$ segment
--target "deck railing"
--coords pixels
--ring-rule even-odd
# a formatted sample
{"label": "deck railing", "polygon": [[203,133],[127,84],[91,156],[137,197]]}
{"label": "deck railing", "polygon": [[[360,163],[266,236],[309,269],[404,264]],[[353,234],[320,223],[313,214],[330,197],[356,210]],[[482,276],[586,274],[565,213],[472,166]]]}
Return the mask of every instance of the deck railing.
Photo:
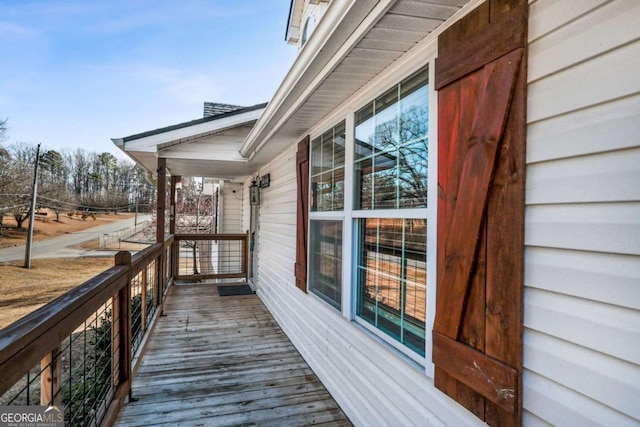
{"label": "deck railing", "polygon": [[115,257],[115,266],[96,276],[44,306],[0,331],[0,405],[50,405],[64,407],[65,425],[80,426],[112,425],[126,396],[130,394],[132,379],[138,368],[144,349],[144,343],[162,309],[165,294],[175,279],[190,280],[213,279],[248,279],[248,234],[215,234],[211,235],[175,235],[132,256],[129,252],[119,252]]}
{"label": "deck railing", "polygon": [[175,238],[171,236],[162,243],[155,244],[133,256],[128,252],[119,252],[114,259],[116,265],[0,331],[0,405],[43,405],[64,406],[65,425],[80,426],[112,424],[125,397],[130,393],[131,379],[137,369],[145,340],[162,308],[164,296],[174,277],[173,247]]}
{"label": "deck railing", "polygon": [[175,278],[179,280],[239,279],[248,280],[249,244],[248,233],[244,234],[176,234],[173,254]]}

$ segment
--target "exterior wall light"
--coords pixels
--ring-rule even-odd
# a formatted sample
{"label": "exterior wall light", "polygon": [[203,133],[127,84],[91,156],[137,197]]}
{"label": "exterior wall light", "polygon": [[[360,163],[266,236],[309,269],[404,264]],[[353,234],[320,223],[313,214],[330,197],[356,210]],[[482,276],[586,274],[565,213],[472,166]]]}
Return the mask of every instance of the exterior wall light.
{"label": "exterior wall light", "polygon": [[257,184],[257,180],[253,180],[250,187],[249,186],[250,205],[260,205],[260,189]]}

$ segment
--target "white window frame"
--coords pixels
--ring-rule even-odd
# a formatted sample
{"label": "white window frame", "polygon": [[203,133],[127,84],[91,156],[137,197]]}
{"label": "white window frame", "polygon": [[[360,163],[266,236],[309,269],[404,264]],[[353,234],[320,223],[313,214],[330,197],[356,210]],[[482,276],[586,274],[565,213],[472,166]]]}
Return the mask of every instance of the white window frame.
{"label": "white window frame", "polygon": [[[426,208],[392,208],[357,210],[353,209],[353,193],[350,201],[352,230],[352,241],[350,242],[351,254],[350,259],[353,272],[350,284],[351,304],[351,315],[350,319],[401,353],[422,367],[426,365],[427,360],[430,360],[430,335],[432,324],[427,323],[428,317],[427,307],[425,307],[425,356],[422,356],[357,315],[357,302],[358,284],[357,269],[353,269],[356,260],[359,255],[358,250],[358,231],[355,225],[356,221],[366,218],[422,219],[427,219],[427,269],[426,300],[429,301],[429,272],[428,261],[430,252],[428,243],[429,235],[429,208],[434,202],[430,195],[432,186],[431,175],[431,155],[432,151],[431,112],[432,104],[431,100],[435,95],[433,89],[432,71],[434,64],[430,61],[403,77],[386,86],[381,85],[378,91],[366,102],[362,104],[352,112],[353,124],[355,126],[355,114],[368,103],[387,92],[395,85],[396,86],[422,68],[428,65],[429,109],[429,122],[428,141],[429,155],[427,159],[428,163],[428,203]],[[352,145],[346,144],[350,152],[354,153],[355,137],[355,128],[346,130],[352,135]],[[352,160],[350,165],[352,179],[354,173],[355,165]],[[350,182],[349,187],[354,188],[354,183]],[[437,173],[434,181],[437,183]],[[347,244],[343,242],[343,248]],[[345,199],[345,208],[347,203]]]}
{"label": "white window frame", "polygon": [[[435,59],[437,55],[437,38],[429,38],[422,41],[410,52],[380,74],[330,115],[316,125],[309,133],[311,141],[344,120],[345,126],[344,210],[340,211],[309,212],[309,220],[343,220],[342,307],[342,317],[386,344],[405,360],[411,361],[432,379],[435,371],[432,361],[432,346],[431,333],[435,316],[436,303],[437,253],[437,208],[438,194],[437,190],[438,174],[437,93],[434,88],[435,84]],[[427,208],[407,209],[353,210],[354,184],[355,112],[374,99],[428,65],[429,80],[428,181],[428,204]],[[426,296],[425,341],[425,357],[420,355],[373,326],[356,316],[357,289],[357,271],[353,268],[357,257],[356,233],[355,222],[360,218],[427,218],[427,273]],[[316,299],[327,305],[321,298],[311,294]]]}
{"label": "white window frame", "polygon": [[345,122],[345,164],[343,168],[344,180],[343,184],[344,188],[344,196],[343,205],[346,205],[347,196],[346,165],[348,148],[347,135],[348,131],[346,120],[340,119],[309,139],[309,168],[308,193],[309,197],[308,204],[308,220],[307,227],[308,235],[307,266],[311,266],[311,220],[321,221],[325,220],[330,221],[342,221],[343,234],[342,237],[342,257],[343,261],[342,265],[341,302],[341,310],[338,310],[312,291],[310,287],[311,281],[311,271],[307,267],[307,281],[309,293],[322,302],[338,312],[344,313],[345,301],[343,300],[345,292],[345,287],[349,287],[349,283],[344,281],[344,273],[345,269],[344,264],[345,259],[346,247],[344,241],[345,234],[344,229],[346,224],[344,209],[335,211],[323,211],[311,211],[312,177],[312,153],[313,141],[325,134],[328,130],[333,129]]}

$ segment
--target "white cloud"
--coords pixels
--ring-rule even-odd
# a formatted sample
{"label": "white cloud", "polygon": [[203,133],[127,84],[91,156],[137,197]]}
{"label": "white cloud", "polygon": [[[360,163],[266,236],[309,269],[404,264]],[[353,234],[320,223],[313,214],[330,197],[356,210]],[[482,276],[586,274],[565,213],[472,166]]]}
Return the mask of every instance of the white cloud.
{"label": "white cloud", "polygon": [[31,29],[25,26],[16,23],[10,22],[6,22],[0,21],[0,36],[5,37],[18,36],[22,37],[36,35],[37,31]]}

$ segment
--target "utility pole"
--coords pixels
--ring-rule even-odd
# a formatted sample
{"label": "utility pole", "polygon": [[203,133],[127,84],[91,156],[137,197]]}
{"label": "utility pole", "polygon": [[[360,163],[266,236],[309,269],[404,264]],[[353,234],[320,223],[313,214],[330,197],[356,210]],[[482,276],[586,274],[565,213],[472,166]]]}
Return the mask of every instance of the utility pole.
{"label": "utility pole", "polygon": [[38,172],[39,158],[40,148],[41,144],[38,144],[36,152],[34,174],[32,192],[30,214],[28,233],[25,252],[25,259],[24,268],[31,269],[31,250],[35,218],[35,214],[37,193],[37,184]]}
{"label": "utility pole", "polygon": [[136,190],[135,203],[135,208],[134,225],[134,229],[137,233],[137,226],[138,208],[138,189]]}

